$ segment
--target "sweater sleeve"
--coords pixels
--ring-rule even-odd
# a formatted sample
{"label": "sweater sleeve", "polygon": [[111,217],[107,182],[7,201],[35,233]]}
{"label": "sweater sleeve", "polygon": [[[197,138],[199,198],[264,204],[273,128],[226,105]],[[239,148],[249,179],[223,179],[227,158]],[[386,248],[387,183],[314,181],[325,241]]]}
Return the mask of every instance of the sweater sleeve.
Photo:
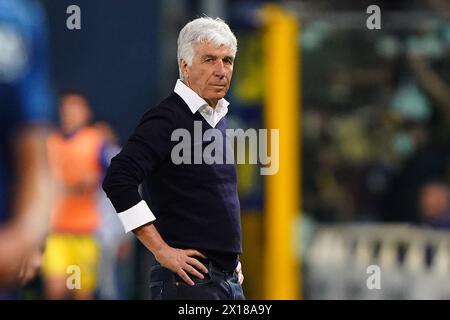
{"label": "sweater sleeve", "polygon": [[168,106],[158,106],[147,112],[142,118],[139,124],[120,153],[113,158],[107,172],[102,185],[103,189],[112,203],[117,212],[126,232],[130,231],[138,227],[155,220],[155,217],[147,205],[142,199],[138,191],[139,186],[145,177],[149,176],[158,164],[168,155],[171,141],[171,134],[175,127],[175,111]]}

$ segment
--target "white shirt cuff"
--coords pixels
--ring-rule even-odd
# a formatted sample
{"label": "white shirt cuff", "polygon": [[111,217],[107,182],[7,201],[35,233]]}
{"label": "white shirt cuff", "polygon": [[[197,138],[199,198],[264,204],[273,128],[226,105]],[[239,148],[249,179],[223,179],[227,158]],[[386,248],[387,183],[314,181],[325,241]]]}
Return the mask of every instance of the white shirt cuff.
{"label": "white shirt cuff", "polygon": [[143,200],[134,206],[118,214],[118,216],[124,228],[126,233],[135,229],[143,225],[156,220],[155,216],[153,214],[144,200]]}

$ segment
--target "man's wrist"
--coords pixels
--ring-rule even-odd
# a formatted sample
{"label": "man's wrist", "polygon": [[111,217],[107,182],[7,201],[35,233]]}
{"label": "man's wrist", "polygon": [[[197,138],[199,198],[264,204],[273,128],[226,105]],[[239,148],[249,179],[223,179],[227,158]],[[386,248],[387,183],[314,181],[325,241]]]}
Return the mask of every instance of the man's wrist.
{"label": "man's wrist", "polygon": [[163,254],[169,247],[167,244],[162,244],[160,245],[152,251],[155,258],[158,262],[161,261]]}
{"label": "man's wrist", "polygon": [[166,251],[169,246],[161,237],[153,223],[148,223],[144,225],[137,228],[132,231],[138,238],[152,253],[158,261],[164,251]]}

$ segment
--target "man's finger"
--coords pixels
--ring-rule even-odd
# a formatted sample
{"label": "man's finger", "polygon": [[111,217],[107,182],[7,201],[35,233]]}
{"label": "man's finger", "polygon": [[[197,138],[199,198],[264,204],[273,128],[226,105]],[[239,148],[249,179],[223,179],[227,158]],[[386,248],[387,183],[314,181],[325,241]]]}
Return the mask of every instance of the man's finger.
{"label": "man's finger", "polygon": [[198,278],[200,279],[204,279],[204,276],[198,271],[193,267],[191,265],[187,264],[186,265],[184,269],[186,271]]}
{"label": "man's finger", "polygon": [[197,256],[201,257],[205,259],[207,259],[207,257],[198,251],[197,250],[189,249],[185,251],[188,256]]}
{"label": "man's finger", "polygon": [[21,280],[21,285],[24,286],[30,282],[34,277],[36,273],[35,274],[34,270],[28,270],[23,276]]}
{"label": "man's finger", "polygon": [[189,285],[192,286],[194,285],[194,283],[189,277],[183,269],[180,269],[180,271],[176,273]]}
{"label": "man's finger", "polygon": [[194,258],[189,257],[187,261],[188,263],[204,273],[208,273],[208,270],[206,266],[201,263],[201,262]]}
{"label": "man's finger", "polygon": [[22,279],[24,275],[25,271],[25,267],[23,263],[22,265],[19,272],[18,277],[20,279]]}

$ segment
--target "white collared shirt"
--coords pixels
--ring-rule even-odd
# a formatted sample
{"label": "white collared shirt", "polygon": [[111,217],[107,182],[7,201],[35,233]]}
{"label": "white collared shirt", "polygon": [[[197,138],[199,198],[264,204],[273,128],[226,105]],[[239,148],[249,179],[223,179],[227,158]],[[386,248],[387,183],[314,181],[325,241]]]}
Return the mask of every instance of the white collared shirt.
{"label": "white collared shirt", "polygon": [[184,101],[188,105],[190,109],[193,114],[198,111],[208,123],[214,128],[221,119],[227,114],[229,102],[223,98],[218,101],[215,109],[208,105],[208,103],[194,91],[185,84],[179,79],[178,79],[174,89],[174,92],[178,94]]}

